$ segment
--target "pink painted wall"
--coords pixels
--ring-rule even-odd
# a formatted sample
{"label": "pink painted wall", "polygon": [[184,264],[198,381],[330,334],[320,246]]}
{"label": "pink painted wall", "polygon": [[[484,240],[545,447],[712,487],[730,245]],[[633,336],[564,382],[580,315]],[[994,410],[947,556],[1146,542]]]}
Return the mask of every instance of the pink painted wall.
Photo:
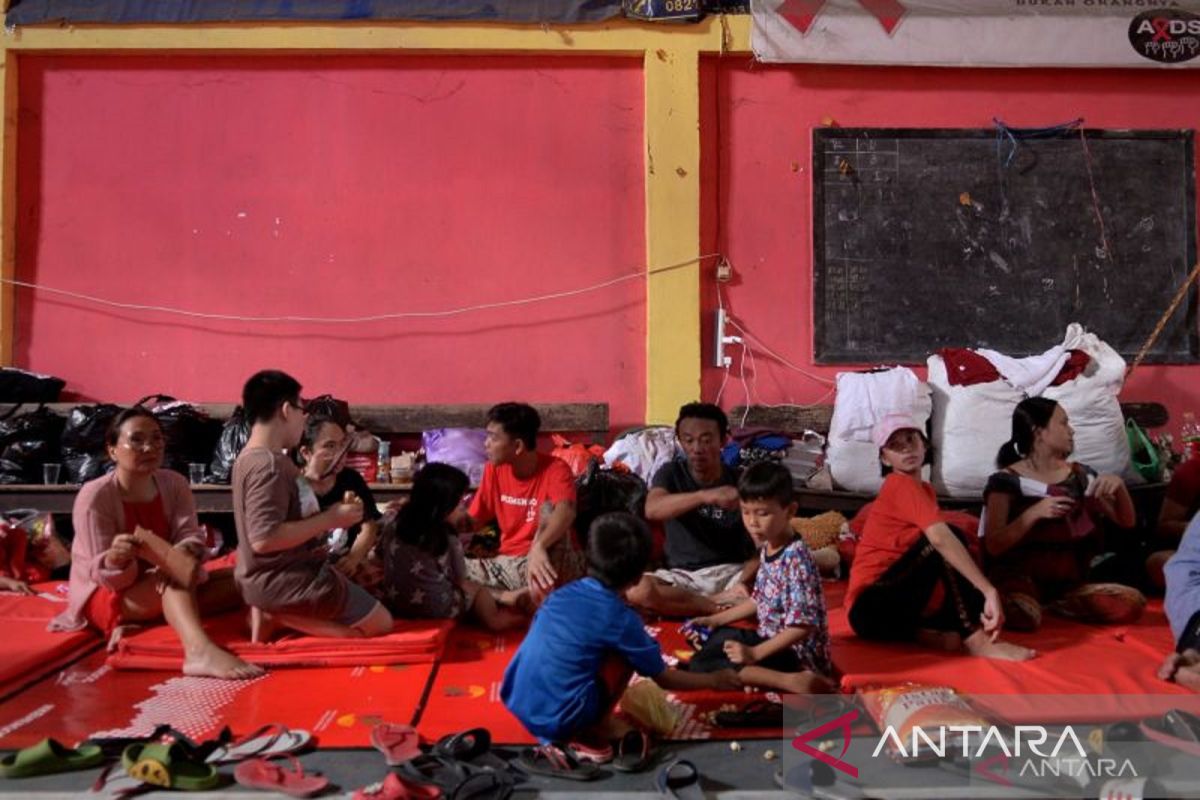
{"label": "pink painted wall", "polygon": [[[807,374],[785,366],[756,347],[756,372],[748,359],[746,383],[757,402],[802,404],[828,401],[828,383],[841,368],[813,366],[812,337],[811,133],[827,117],[846,127],[989,127],[995,116],[1016,127],[1041,127],[1084,116],[1088,128],[1192,128],[1200,125],[1200,74],[1190,71],[951,70],[947,69],[824,67],[768,67],[729,57],[704,61],[702,69],[702,142],[720,144],[704,148],[704,250],[727,252],[735,268],[736,280],[723,288],[725,300],[750,331],[770,348]],[[1200,367],[1141,366],[1127,382],[1122,400],[1162,402],[1168,406],[1176,430],[1183,410],[1200,410]],[[711,270],[705,270],[703,297],[706,344],[718,295]],[[746,396],[736,359],[721,401],[727,407],[743,403]],[[705,366],[702,383],[706,398],[716,397],[724,372]]]}
{"label": "pink painted wall", "polygon": [[[643,98],[640,61],[617,58],[418,57],[132,58],[22,56],[20,64],[17,279],[113,300],[235,315],[359,316],[397,311],[429,311],[525,298],[588,286],[638,272],[644,263],[642,120]],[[449,317],[340,324],[221,321],[111,308],[31,290],[18,290],[15,348],[17,365],[62,376],[75,396],[128,402],[156,390],[198,401],[233,401],[250,372],[268,366],[292,371],[312,393],[328,391],[354,402],[455,403],[521,398],[536,402],[609,401],[614,426],[636,423],[644,417],[644,291],[636,279],[578,297]]]}

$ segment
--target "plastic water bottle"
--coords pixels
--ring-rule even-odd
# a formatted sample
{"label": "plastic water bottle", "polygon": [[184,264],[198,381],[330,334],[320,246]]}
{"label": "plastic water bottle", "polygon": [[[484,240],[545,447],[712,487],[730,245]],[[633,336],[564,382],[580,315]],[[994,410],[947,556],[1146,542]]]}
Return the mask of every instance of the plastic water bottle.
{"label": "plastic water bottle", "polygon": [[1186,411],[1183,415],[1183,421],[1180,432],[1184,461],[1190,460],[1200,454],[1200,427],[1197,423],[1194,413]]}

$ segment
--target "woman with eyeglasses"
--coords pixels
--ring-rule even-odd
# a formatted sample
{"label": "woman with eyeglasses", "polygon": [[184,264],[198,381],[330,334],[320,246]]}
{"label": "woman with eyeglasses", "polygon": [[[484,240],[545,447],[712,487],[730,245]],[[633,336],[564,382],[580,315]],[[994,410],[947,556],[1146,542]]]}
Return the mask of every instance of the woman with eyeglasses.
{"label": "woman with eyeglasses", "polygon": [[73,508],[74,537],[67,609],[51,622],[51,630],[78,630],[90,625],[109,637],[112,650],[124,626],[166,620],[179,636],[185,652],[184,674],[241,680],[262,674],[262,668],[247,663],[210,641],[201,624],[201,614],[237,609],[242,602],[230,569],[207,572],[203,569],[204,536],[187,479],[172,470],[162,469],[165,440],[157,419],[145,408],[133,407],[116,416],[106,434],[107,452],[116,469],[81,486]]}
{"label": "woman with eyeglasses", "polygon": [[348,491],[363,502],[363,522],[348,527],[335,529],[324,537],[324,542],[339,571],[368,590],[377,570],[371,568],[377,563],[370,557],[376,545],[381,515],[372,492],[360,473],[345,464],[348,441],[347,431],[339,422],[329,416],[315,414],[307,418],[303,435],[297,450],[298,464],[301,468],[299,483],[302,514],[308,516],[341,503]]}

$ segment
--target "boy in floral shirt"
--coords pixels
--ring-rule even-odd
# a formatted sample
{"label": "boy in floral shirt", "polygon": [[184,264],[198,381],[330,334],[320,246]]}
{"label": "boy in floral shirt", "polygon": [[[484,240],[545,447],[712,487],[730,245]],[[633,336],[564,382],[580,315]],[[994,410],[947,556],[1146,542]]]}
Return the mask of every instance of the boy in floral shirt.
{"label": "boy in floral shirt", "polygon": [[[738,484],[743,523],[760,550],[760,565],[751,598],[727,610],[694,620],[692,624],[716,628],[688,667],[695,671],[708,671],[733,665],[744,684],[790,693],[818,693],[835,691],[825,604],[819,573],[803,541],[795,537],[789,522],[797,509],[790,472],[779,464],[764,461],[745,470]],[[757,629],[718,627],[757,615]]]}

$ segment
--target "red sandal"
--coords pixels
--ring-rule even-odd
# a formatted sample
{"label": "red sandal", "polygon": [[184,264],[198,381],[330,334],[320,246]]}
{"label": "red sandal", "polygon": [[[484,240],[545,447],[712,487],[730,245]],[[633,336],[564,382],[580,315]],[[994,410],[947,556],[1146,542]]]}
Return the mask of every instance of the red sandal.
{"label": "red sandal", "polygon": [[295,797],[310,797],[324,790],[329,784],[328,778],[319,774],[307,774],[298,760],[290,755],[284,755],[293,766],[291,770],[266,758],[252,758],[238,763],[234,771],[234,778],[238,784],[250,788],[276,791]]}

